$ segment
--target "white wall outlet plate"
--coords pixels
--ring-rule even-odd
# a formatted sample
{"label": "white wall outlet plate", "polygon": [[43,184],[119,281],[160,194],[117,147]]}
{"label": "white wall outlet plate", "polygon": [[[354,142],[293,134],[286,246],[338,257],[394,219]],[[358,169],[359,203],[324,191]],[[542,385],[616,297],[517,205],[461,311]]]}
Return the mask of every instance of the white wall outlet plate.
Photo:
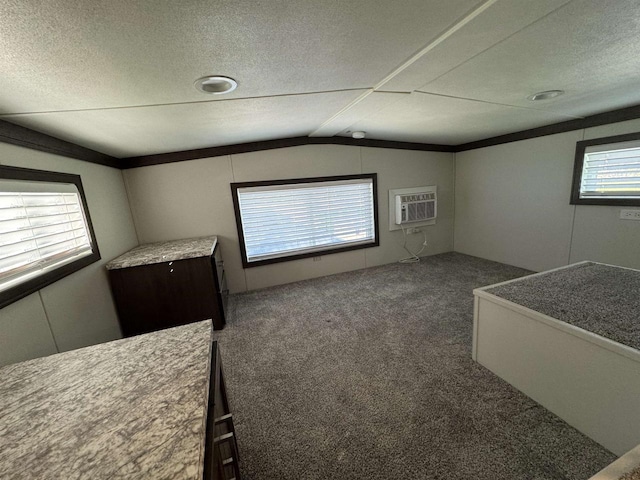
{"label": "white wall outlet plate", "polygon": [[619,217],[619,219],[640,221],[640,209],[621,209]]}

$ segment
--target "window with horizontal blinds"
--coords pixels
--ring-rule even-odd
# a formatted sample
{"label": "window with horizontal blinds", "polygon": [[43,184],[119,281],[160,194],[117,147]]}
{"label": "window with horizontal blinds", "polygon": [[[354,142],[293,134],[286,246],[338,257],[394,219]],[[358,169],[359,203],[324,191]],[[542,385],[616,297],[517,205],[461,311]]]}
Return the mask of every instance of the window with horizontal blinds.
{"label": "window with horizontal blinds", "polygon": [[640,198],[640,143],[635,142],[631,144],[623,145],[617,145],[615,149],[600,146],[586,148],[584,159],[580,191],[581,198],[598,197],[606,196],[612,198]]}
{"label": "window with horizontal blinds", "polygon": [[258,182],[232,185],[243,245],[245,266],[268,263],[328,252],[377,245],[377,233],[375,191],[375,174],[361,176],[333,177],[318,179],[297,179],[289,182],[280,181],[275,184],[267,182]]}
{"label": "window with horizontal blinds", "polygon": [[[99,258],[85,208],[79,176],[5,167],[0,167],[0,306],[4,305],[39,288]],[[28,180],[32,171],[35,180]],[[42,180],[50,177],[53,181]]]}
{"label": "window with horizontal blinds", "polygon": [[633,133],[610,137],[593,139],[577,142],[571,200],[571,204],[612,205],[640,206],[640,133]]}

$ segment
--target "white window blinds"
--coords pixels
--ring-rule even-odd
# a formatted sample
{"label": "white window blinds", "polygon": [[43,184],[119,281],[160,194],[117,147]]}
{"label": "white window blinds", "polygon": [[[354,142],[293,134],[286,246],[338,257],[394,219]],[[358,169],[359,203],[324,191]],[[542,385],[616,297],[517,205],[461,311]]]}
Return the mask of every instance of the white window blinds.
{"label": "white window blinds", "polygon": [[375,226],[373,192],[373,180],[369,178],[238,188],[237,192],[247,261],[252,262],[273,258],[295,255],[375,242]]}
{"label": "white window blinds", "polygon": [[585,152],[580,190],[580,198],[640,198],[640,144],[635,141],[622,144],[610,145],[601,145],[586,148]]}
{"label": "white window blinds", "polygon": [[33,277],[81,257],[92,253],[92,246],[78,190],[74,184],[35,182],[16,180],[0,180],[0,291],[4,290]]}

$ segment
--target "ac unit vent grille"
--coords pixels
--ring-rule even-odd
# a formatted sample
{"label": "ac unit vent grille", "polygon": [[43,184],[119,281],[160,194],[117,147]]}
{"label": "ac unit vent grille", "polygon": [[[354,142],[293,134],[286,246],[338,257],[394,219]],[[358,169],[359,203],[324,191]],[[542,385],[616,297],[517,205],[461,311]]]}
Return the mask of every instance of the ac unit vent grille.
{"label": "ac unit vent grille", "polygon": [[437,213],[437,198],[435,192],[422,192],[414,194],[396,196],[396,224],[400,224],[425,221],[436,219]]}
{"label": "ac unit vent grille", "polygon": [[430,201],[428,202],[411,203],[407,205],[407,216],[406,221],[410,222],[418,221],[435,218],[435,202]]}

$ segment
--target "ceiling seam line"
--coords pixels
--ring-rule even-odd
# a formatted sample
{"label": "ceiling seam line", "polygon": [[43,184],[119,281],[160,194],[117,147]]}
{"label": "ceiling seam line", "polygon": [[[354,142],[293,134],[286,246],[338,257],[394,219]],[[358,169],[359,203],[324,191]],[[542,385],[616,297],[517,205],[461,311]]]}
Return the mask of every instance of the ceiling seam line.
{"label": "ceiling seam line", "polygon": [[571,119],[581,119],[586,118],[583,116],[579,116],[561,113],[554,111],[545,110],[531,107],[516,105],[506,104],[471,98],[465,97],[460,97],[452,95],[448,95],[430,92],[427,92],[419,90],[415,90],[414,92],[426,95],[431,95],[445,98],[465,100],[466,101],[476,102],[490,105],[494,105],[529,110],[549,114],[553,114]]}
{"label": "ceiling seam line", "polygon": [[498,1],[499,0],[488,0],[485,2],[445,31],[436,38],[430,42],[384,78],[372,88],[376,90],[384,85],[436,47],[473,20]]}
{"label": "ceiling seam line", "polygon": [[[321,130],[327,125],[333,121],[330,119],[322,124],[322,125],[308,135],[310,137],[326,137],[327,134],[320,135],[316,134]],[[394,105],[401,100],[401,98],[397,98],[390,103],[375,109],[375,111],[369,113],[374,114],[380,112]],[[358,124],[359,119],[358,119],[348,124],[346,127],[343,127],[331,136],[335,136],[343,130],[347,130],[352,129],[354,125]],[[410,95],[410,92],[379,92],[382,93],[392,93],[397,95]],[[331,118],[336,119],[341,114],[339,112]],[[367,97],[363,97],[360,101],[364,100]],[[347,107],[351,108],[348,104]]]}
{"label": "ceiling seam line", "polygon": [[354,100],[341,109],[327,120],[321,124],[318,128],[310,133],[309,136],[313,136],[320,130],[331,123],[341,115],[349,110],[361,102],[375,91],[372,89],[368,89],[360,95]]}
{"label": "ceiling seam line", "polygon": [[482,54],[506,41],[535,24],[565,7],[574,0],[568,0],[567,2],[528,24],[504,38],[500,40],[479,52],[465,60],[461,63],[444,72],[436,77],[430,80],[425,84],[417,88],[422,88],[427,86],[448,74],[456,70]]}
{"label": "ceiling seam line", "polygon": [[383,86],[426,54],[441,43],[466,25],[499,0],[487,0],[482,4],[426,45],[377,83],[375,84],[373,88],[367,91],[331,117],[326,121],[322,123],[320,127],[309,135],[312,136],[321,129],[329,124],[341,115],[361,102],[372,93]]}
{"label": "ceiling seam line", "polygon": [[91,108],[81,109],[55,110],[32,112],[4,113],[0,114],[0,118],[7,118],[32,115],[42,115],[60,113],[74,113],[100,111],[119,110],[143,108],[148,108],[168,106],[190,105],[237,101],[242,100],[255,100],[275,98],[303,96],[310,95],[316,95],[357,91],[370,89],[372,87],[362,87],[358,88],[353,88],[333,90],[296,93],[248,97],[243,97],[214,100],[203,100],[183,102],[165,103],[108,107]]}

